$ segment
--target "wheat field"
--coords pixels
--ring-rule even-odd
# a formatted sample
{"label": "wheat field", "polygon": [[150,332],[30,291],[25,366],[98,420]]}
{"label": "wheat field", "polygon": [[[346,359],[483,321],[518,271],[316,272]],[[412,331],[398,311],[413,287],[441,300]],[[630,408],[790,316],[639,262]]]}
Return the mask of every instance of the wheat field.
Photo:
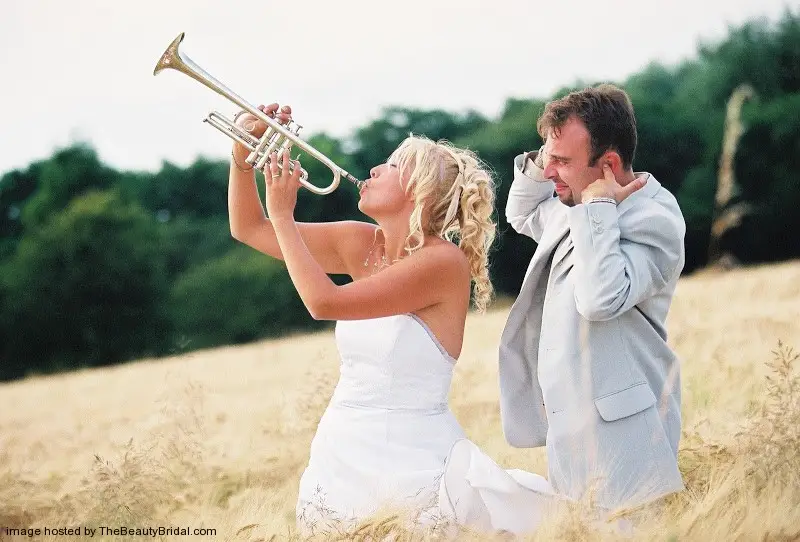
{"label": "wheat field", "polygon": [[[140,540],[107,529],[146,527],[212,529],[213,535],[181,536],[166,534],[155,539],[230,540],[296,540],[294,510],[297,488],[314,430],[337,381],[339,363],[331,329],[321,332],[98,369],[51,376],[38,376],[0,385],[0,540],[23,540],[3,529],[78,529],[81,535],[41,534],[39,540],[83,539],[95,528],[94,539]],[[668,498],[663,507],[619,512],[633,521],[635,540],[800,540],[800,364],[793,349],[800,347],[800,261],[728,271],[705,271],[680,280],[668,322],[670,342],[682,361],[684,430],[679,461],[688,490]],[[503,441],[498,410],[497,345],[509,306],[506,300],[484,315],[470,314],[463,351],[455,372],[450,405],[469,437],[501,465],[546,473],[544,450],[513,449]],[[531,540],[612,540],[624,536],[577,506],[549,519]],[[326,538],[344,540],[435,540],[440,534],[405,531],[400,520],[387,515],[365,522],[356,532],[329,534]],[[458,539],[487,540],[490,534],[463,532]]]}

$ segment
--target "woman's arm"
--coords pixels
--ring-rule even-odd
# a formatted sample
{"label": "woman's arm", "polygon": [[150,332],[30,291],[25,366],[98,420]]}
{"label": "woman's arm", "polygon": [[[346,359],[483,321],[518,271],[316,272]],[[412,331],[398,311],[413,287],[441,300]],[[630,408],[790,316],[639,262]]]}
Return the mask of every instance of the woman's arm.
{"label": "woman's arm", "polygon": [[267,207],[272,220],[278,243],[291,278],[301,298],[313,317],[320,320],[373,318],[415,312],[451,299],[455,287],[469,294],[469,263],[459,248],[449,242],[422,248],[378,273],[342,286],[333,283],[310,252],[293,217],[299,185],[299,163],[295,163],[295,172],[290,175],[288,158],[284,159],[282,174],[278,175],[273,154],[272,173],[278,176],[274,179],[267,174]]}
{"label": "woman's arm", "polygon": [[275,230],[291,278],[301,298],[313,317],[318,320],[340,320],[373,318],[415,312],[451,299],[453,288],[466,284],[465,292],[469,291],[469,270],[468,263],[462,252],[453,244],[444,244],[423,248],[378,273],[342,286],[334,284],[313,257],[304,242],[297,225],[290,216],[275,221]]}

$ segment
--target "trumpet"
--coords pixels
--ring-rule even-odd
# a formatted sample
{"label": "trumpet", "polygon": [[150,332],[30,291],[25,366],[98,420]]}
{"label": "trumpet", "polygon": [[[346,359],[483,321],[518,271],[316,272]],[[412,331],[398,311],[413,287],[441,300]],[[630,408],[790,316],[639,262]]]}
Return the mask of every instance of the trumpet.
{"label": "trumpet", "polygon": [[[204,121],[241,144],[250,151],[246,163],[259,170],[263,170],[273,152],[277,152],[279,157],[290,152],[291,147],[295,145],[321,162],[333,172],[333,181],[327,187],[319,187],[307,181],[308,173],[303,169],[298,181],[314,194],[323,195],[333,192],[338,186],[342,176],[355,184],[360,189],[364,181],[359,180],[337,165],[328,157],[298,136],[301,126],[292,120],[285,125],[270,117],[235,93],[201,68],[180,50],[180,45],[184,38],[185,33],[180,33],[170,44],[160,58],[153,72],[153,76],[168,68],[173,69],[185,74],[226,98],[265,123],[268,127],[261,137],[257,138],[217,111],[212,111]],[[291,162],[290,167],[293,172],[294,166]],[[279,158],[278,167],[283,163]]]}

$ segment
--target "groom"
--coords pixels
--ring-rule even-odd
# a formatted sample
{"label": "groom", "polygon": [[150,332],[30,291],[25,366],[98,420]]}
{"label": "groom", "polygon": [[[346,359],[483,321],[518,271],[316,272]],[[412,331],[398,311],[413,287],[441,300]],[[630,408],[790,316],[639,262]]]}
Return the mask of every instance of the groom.
{"label": "groom", "polygon": [[515,447],[546,447],[550,482],[558,492],[574,499],[588,498],[595,506],[608,510],[645,503],[684,488],[677,461],[681,422],[679,362],[667,344],[665,321],[684,260],[684,221],[676,200],[650,173],[632,171],[637,139],[634,111],[626,93],[610,84],[572,93],[547,105],[536,126],[546,144],[537,152],[520,155],[514,160],[515,172],[506,207],[507,220],[515,230],[539,243],[501,337],[499,370],[503,429],[508,442]]}

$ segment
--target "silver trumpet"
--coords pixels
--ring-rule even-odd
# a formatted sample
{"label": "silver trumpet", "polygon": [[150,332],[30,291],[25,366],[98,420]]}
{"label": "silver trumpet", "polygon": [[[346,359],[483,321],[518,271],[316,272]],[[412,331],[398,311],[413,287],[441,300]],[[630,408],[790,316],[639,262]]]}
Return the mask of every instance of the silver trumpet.
{"label": "silver trumpet", "polygon": [[[283,154],[289,152],[294,144],[327,166],[333,172],[333,180],[329,186],[322,188],[307,182],[308,173],[303,169],[299,179],[300,183],[314,193],[321,195],[329,194],[338,187],[341,175],[361,188],[362,182],[337,165],[330,159],[298,136],[301,126],[291,120],[285,125],[270,117],[235,93],[201,68],[181,51],[179,47],[185,36],[182,32],[172,42],[161,56],[154,70],[154,75],[169,67],[189,76],[221,95],[264,122],[268,126],[264,134],[259,138],[254,136],[218,112],[213,110],[204,120],[251,151],[245,162],[256,169],[263,170],[273,152],[277,152],[279,157],[278,166],[281,167]],[[293,172],[294,165],[290,163]]]}

